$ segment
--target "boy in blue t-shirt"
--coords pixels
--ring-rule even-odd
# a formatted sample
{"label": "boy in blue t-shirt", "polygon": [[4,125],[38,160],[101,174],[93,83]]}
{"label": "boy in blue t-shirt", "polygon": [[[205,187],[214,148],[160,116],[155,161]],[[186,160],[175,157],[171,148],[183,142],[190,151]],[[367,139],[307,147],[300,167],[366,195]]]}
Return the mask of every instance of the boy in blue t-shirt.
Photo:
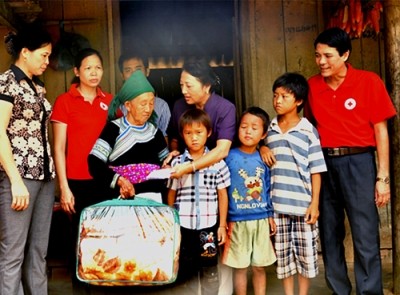
{"label": "boy in blue t-shirt", "polygon": [[276,227],[275,246],[277,258],[277,277],[283,280],[283,286],[285,294],[294,294],[294,275],[298,273],[299,294],[308,294],[310,279],[318,275],[317,254],[317,244],[318,234],[317,221],[319,214],[319,196],[321,181],[321,173],[327,171],[317,131],[306,118],[301,118],[299,114],[308,96],[308,82],[302,75],[295,73],[286,73],[277,79],[273,85],[273,105],[278,116],[272,120],[268,130],[267,144],[277,160],[271,169],[271,196],[274,207]]}
{"label": "boy in blue t-shirt", "polygon": [[231,149],[228,156],[225,160],[231,173],[231,184],[228,190],[228,234],[221,262],[233,268],[233,275],[235,294],[246,294],[247,288],[247,270],[251,265],[253,277],[252,281],[255,294],[266,294],[266,274],[265,267],[273,264],[276,260],[272,243],[269,236],[275,233],[275,225],[273,217],[273,208],[270,196],[270,176],[268,166],[263,162],[257,148],[260,141],[266,137],[269,120],[268,114],[259,107],[249,107],[241,116],[238,131],[238,136],[240,143],[239,147]]}

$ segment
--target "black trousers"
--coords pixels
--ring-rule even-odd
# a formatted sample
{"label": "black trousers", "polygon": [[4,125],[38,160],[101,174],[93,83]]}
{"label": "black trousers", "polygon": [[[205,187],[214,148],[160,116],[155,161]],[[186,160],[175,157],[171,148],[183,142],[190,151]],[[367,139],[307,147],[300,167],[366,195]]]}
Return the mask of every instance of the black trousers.
{"label": "black trousers", "polygon": [[[219,286],[218,271],[218,239],[217,234],[218,226],[216,225],[212,227],[199,230],[196,230],[181,228],[181,244],[178,277],[178,281],[185,281],[189,280],[196,281],[197,278],[200,277],[201,290],[203,295],[217,295]],[[196,284],[190,284],[195,288],[196,288]]]}
{"label": "black trousers", "polygon": [[90,289],[89,285],[80,281],[79,280],[76,275],[77,257],[77,253],[76,253],[79,230],[80,215],[84,208],[109,199],[115,198],[116,197],[111,195],[111,190],[100,185],[93,180],[68,180],[69,187],[75,198],[75,214],[72,215],[71,220],[70,241],[71,241],[69,258],[70,264],[72,284],[73,294],[90,294]]}

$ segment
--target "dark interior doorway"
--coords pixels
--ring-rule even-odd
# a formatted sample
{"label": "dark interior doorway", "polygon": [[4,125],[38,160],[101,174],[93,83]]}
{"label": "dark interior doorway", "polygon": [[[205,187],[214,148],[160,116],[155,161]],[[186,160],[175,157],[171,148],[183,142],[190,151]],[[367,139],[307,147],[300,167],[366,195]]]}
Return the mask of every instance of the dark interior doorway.
{"label": "dark interior doorway", "polygon": [[234,15],[234,0],[210,1],[184,0],[164,1],[134,0],[136,1],[120,1],[120,9],[122,33],[121,51],[132,50],[137,51],[142,55],[149,58],[151,70],[149,78],[157,92],[158,96],[166,100],[171,107],[176,99],[181,97],[179,81],[182,63],[185,58],[192,56],[200,56],[208,59],[221,80],[221,95],[235,103],[233,60],[233,27],[232,22]]}

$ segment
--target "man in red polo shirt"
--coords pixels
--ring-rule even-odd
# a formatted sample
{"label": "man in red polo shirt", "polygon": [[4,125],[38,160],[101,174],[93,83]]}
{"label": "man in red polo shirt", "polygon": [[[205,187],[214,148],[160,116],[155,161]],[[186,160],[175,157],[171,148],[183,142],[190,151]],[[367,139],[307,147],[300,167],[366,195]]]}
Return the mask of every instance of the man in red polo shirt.
{"label": "man in red polo shirt", "polygon": [[[383,294],[381,271],[379,236],[379,219],[377,207],[385,206],[390,200],[389,155],[389,138],[387,128],[387,120],[395,115],[396,111],[381,79],[375,73],[354,69],[347,61],[351,52],[351,40],[346,32],[338,28],[331,28],[321,33],[314,42],[316,62],[321,72],[309,79],[310,90],[308,103],[305,108],[305,116],[314,122],[320,136],[328,170],[323,177],[321,192],[319,225],[321,232],[321,243],[327,283],[335,294],[350,294],[352,287],[347,272],[343,242],[345,235],[344,217],[347,213],[352,233],[354,250],[354,265],[357,294]],[[376,167],[375,150],[378,166]]]}

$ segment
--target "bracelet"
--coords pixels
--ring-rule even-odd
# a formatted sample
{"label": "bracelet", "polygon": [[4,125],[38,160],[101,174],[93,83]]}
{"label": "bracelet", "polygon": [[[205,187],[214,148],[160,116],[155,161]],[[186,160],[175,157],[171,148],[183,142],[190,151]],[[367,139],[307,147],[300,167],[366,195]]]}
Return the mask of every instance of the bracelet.
{"label": "bracelet", "polygon": [[191,162],[193,174],[194,173],[196,172],[196,167],[194,163],[194,161]]}
{"label": "bracelet", "polygon": [[379,182],[377,181],[384,183],[384,184],[388,184],[390,183],[390,179],[387,175],[386,177],[378,177],[376,178],[376,182]]}

